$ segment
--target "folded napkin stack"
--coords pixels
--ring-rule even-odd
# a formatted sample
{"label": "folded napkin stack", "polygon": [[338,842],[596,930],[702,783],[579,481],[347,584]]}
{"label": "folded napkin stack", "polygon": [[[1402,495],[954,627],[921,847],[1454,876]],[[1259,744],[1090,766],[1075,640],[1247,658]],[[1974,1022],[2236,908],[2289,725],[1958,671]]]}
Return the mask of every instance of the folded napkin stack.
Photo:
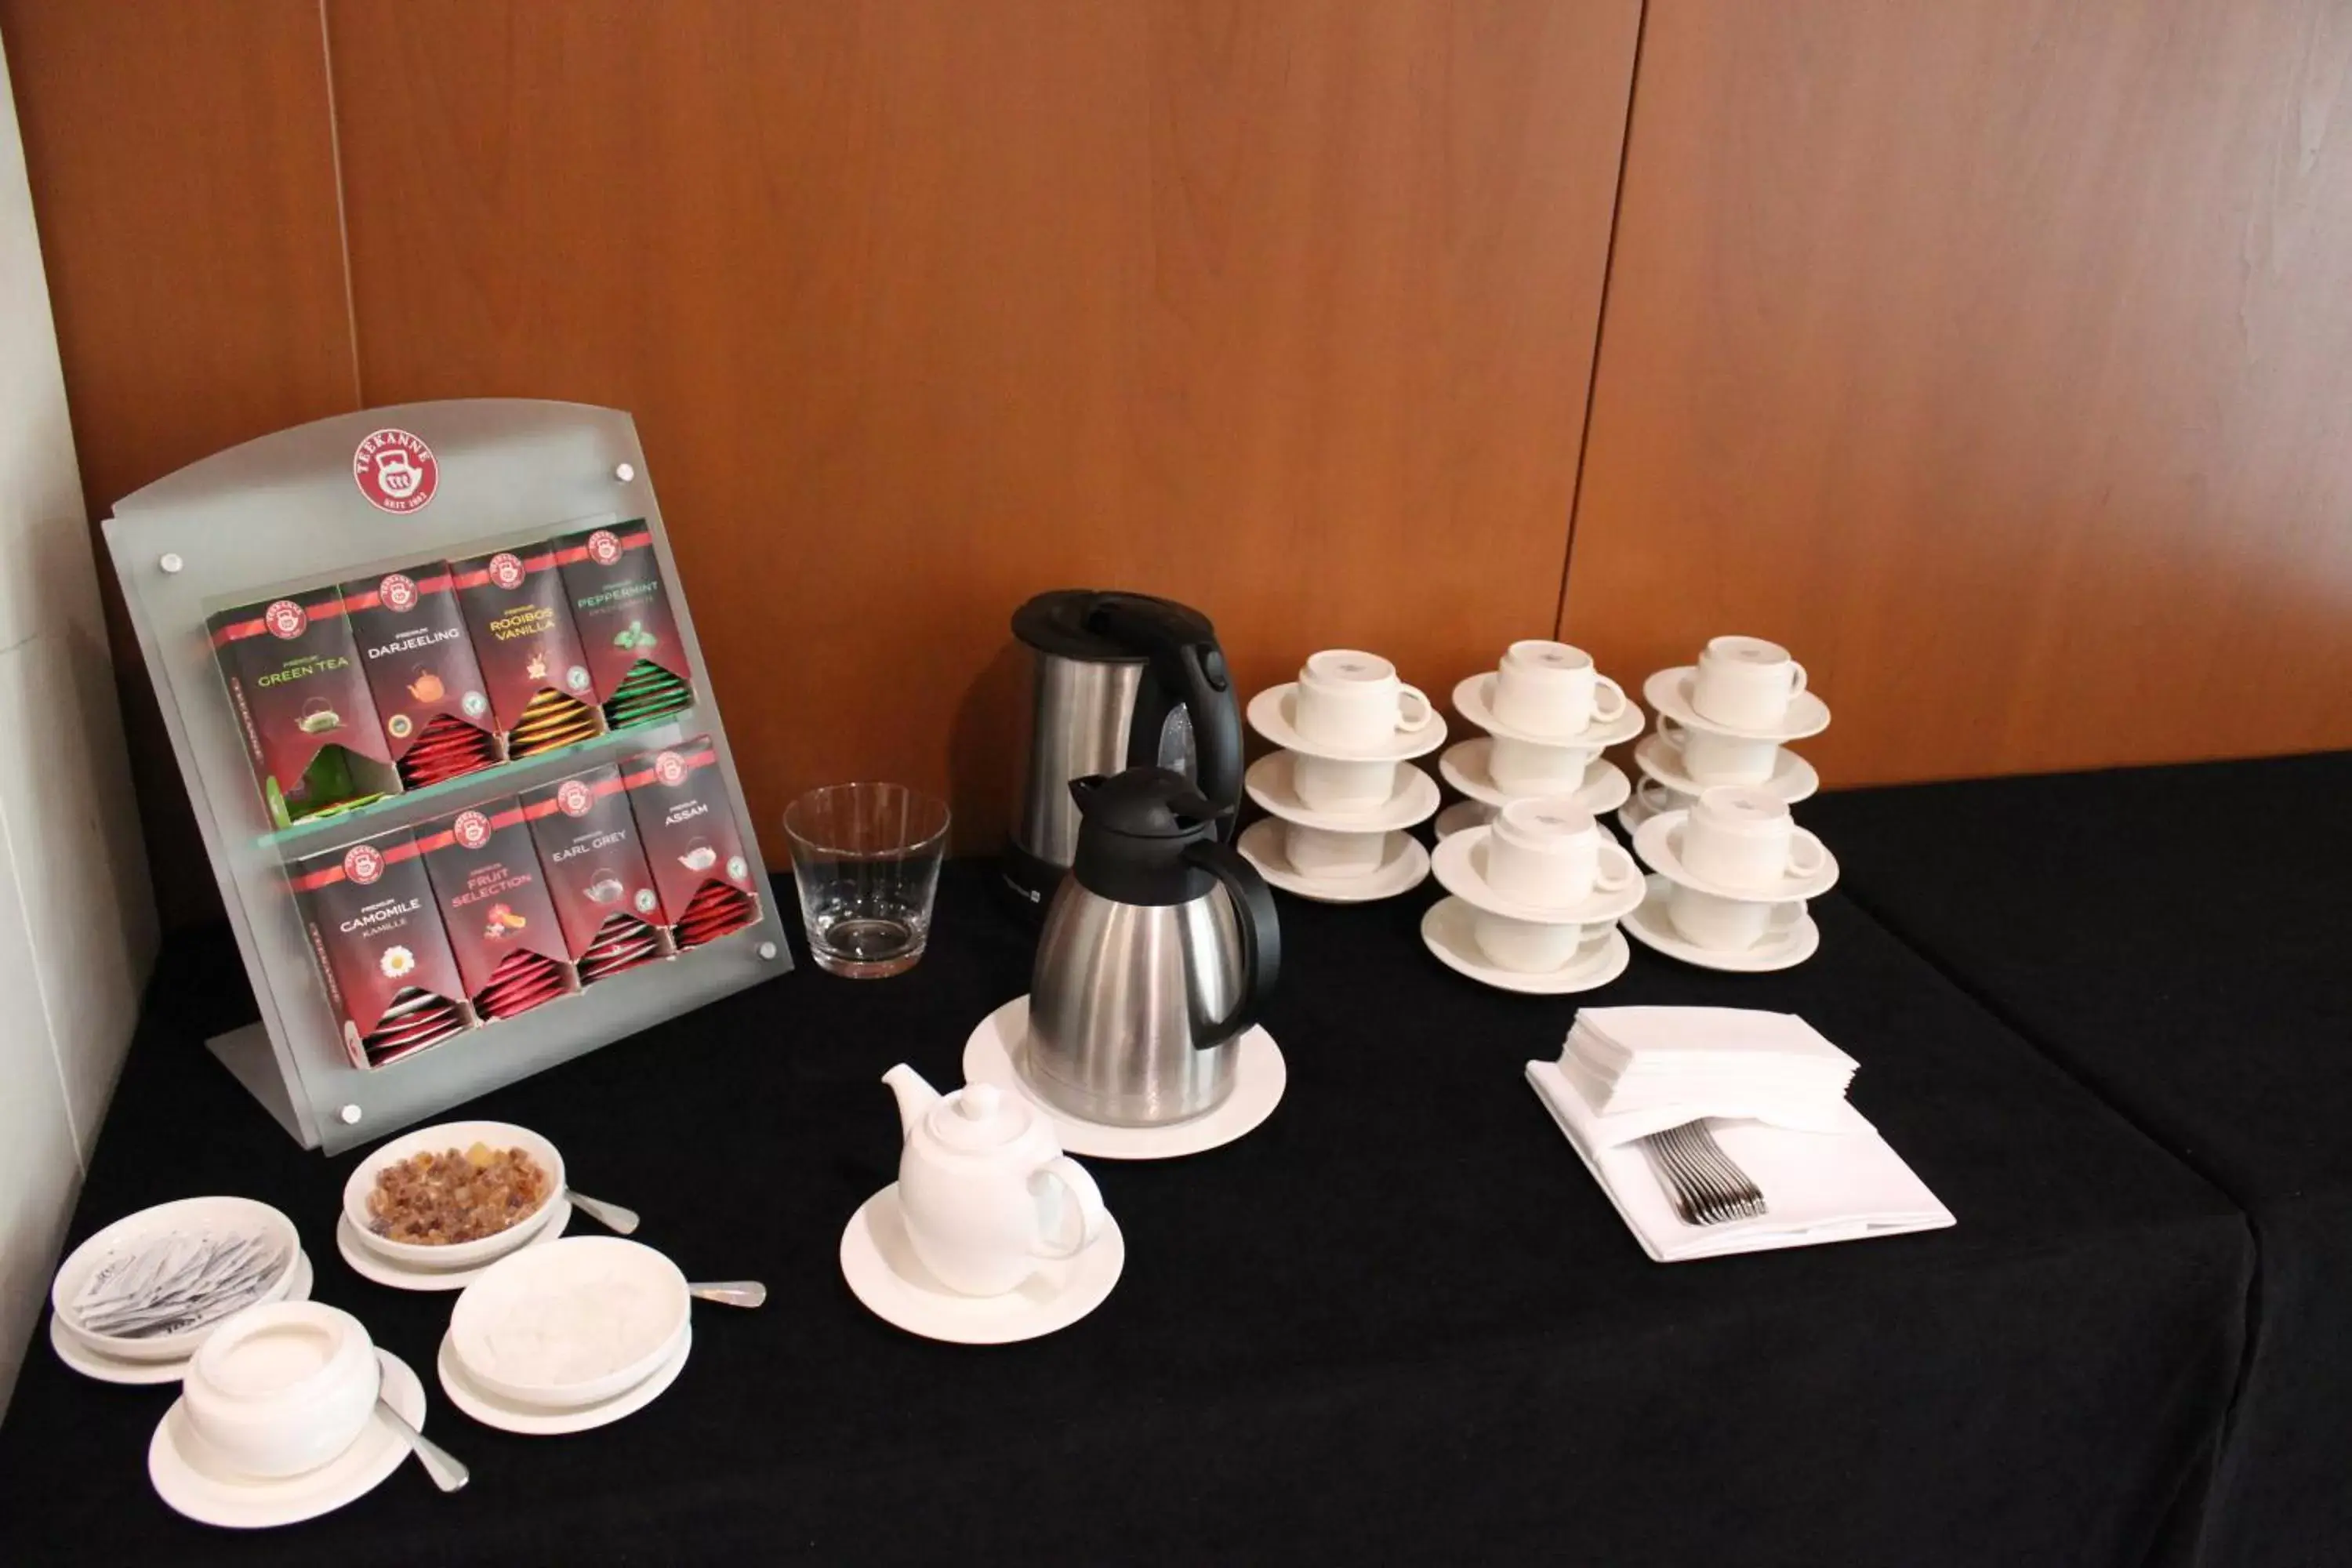
{"label": "folded napkin stack", "polygon": [[[1653,1260],[1670,1261],[1949,1226],[1954,1217],[1844,1098],[1856,1061],[1795,1016],[1753,1010],[1655,1007],[1583,1008],[1557,1062],[1528,1062],[1527,1077]],[[1761,1190],[1768,1212],[1752,1218],[1704,1226],[1682,1223],[1638,1139],[1696,1121],[1705,1121],[1725,1154]]]}

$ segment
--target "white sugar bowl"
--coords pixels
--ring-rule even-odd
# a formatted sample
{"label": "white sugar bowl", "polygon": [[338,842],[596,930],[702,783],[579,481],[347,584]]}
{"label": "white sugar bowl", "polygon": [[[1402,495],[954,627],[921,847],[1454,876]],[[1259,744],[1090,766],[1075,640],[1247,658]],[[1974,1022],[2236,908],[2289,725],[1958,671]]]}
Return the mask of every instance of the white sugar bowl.
{"label": "white sugar bowl", "polygon": [[260,1304],[227,1317],[203,1343],[191,1362],[182,1388],[186,1415],[198,1437],[232,1469],[255,1478],[284,1478],[317,1468],[346,1451],[368,1425],[377,1403],[381,1367],[367,1329],[350,1313],[313,1301]]}

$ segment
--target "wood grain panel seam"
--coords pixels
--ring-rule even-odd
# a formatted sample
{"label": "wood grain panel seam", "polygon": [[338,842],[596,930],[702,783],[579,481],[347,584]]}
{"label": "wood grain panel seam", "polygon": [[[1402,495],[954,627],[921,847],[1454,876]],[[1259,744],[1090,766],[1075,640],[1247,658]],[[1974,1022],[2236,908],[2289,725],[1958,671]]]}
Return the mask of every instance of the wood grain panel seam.
{"label": "wood grain panel seam", "polygon": [[324,78],[331,158],[334,182],[340,262],[341,268],[352,395],[355,407],[366,407],[360,360],[360,351],[340,126],[327,0],[317,0],[321,68]]}

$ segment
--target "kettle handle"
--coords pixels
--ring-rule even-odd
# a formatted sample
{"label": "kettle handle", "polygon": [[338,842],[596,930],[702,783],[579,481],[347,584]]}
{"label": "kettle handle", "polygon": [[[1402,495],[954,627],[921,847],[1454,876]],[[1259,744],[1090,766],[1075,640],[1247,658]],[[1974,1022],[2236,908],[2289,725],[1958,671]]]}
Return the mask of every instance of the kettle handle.
{"label": "kettle handle", "polygon": [[1153,612],[1150,605],[1110,595],[1097,607],[1093,616],[1099,628],[1120,637],[1148,656],[1147,679],[1139,684],[1129,731],[1128,765],[1160,766],[1159,742],[1167,717],[1180,702],[1189,711],[1194,741],[1197,787],[1220,816],[1219,837],[1231,837],[1243,790],[1243,739],[1239,709],[1223,654],[1213,640],[1197,641],[1185,628]]}
{"label": "kettle handle", "polygon": [[1186,861],[1209,871],[1227,890],[1234,910],[1242,952],[1243,973],[1238,996],[1229,1016],[1205,1029],[1195,1031],[1195,1045],[1223,1043],[1255,1024],[1271,994],[1280,972],[1281,942],[1276,911],[1269,888],[1256,869],[1235,850],[1213,840],[1199,839],[1185,847]]}

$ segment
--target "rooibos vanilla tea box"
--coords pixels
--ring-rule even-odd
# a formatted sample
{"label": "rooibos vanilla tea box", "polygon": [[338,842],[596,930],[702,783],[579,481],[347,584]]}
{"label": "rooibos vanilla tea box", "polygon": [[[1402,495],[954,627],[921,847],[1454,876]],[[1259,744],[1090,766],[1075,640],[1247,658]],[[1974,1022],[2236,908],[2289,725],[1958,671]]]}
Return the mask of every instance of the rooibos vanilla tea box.
{"label": "rooibos vanilla tea box", "polygon": [[453,1037],[472,1026],[474,1020],[415,837],[406,829],[300,859],[292,868],[292,885],[316,958],[340,1019],[345,1050],[356,1067],[378,1068]]}
{"label": "rooibos vanilla tea box", "polygon": [[619,764],[676,947],[682,952],[751,925],[760,918],[756,889],[710,736],[702,735],[668,749],[628,758]]}
{"label": "rooibos vanilla tea box", "polygon": [[558,538],[553,543],[573,619],[588,660],[595,695],[614,730],[647,722],[688,707],[693,700],[690,672],[647,525],[639,520]]}
{"label": "rooibos vanilla tea box", "polygon": [[342,586],[341,592],[378,716],[402,781],[409,788],[421,788],[494,765],[502,759],[485,684],[465,626],[446,563],[432,562]]}
{"label": "rooibos vanilla tea box", "polygon": [[618,767],[608,765],[523,794],[521,802],[567,943],[583,982],[593,982],[671,952],[659,896],[646,865]]}
{"label": "rooibos vanilla tea box", "polygon": [[276,826],[368,803],[402,788],[369,692],[340,593],[331,585],[215,615],[206,623],[269,817]]}
{"label": "rooibos vanilla tea box", "polygon": [[486,1021],[509,1018],[580,988],[520,802],[512,796],[473,806],[417,828],[417,839],[464,985],[479,1016]]}
{"label": "rooibos vanilla tea box", "polygon": [[551,546],[543,543],[450,563],[450,569],[497,724],[506,740],[509,757],[523,759],[604,733],[604,721],[594,699],[593,681],[571,618]]}

